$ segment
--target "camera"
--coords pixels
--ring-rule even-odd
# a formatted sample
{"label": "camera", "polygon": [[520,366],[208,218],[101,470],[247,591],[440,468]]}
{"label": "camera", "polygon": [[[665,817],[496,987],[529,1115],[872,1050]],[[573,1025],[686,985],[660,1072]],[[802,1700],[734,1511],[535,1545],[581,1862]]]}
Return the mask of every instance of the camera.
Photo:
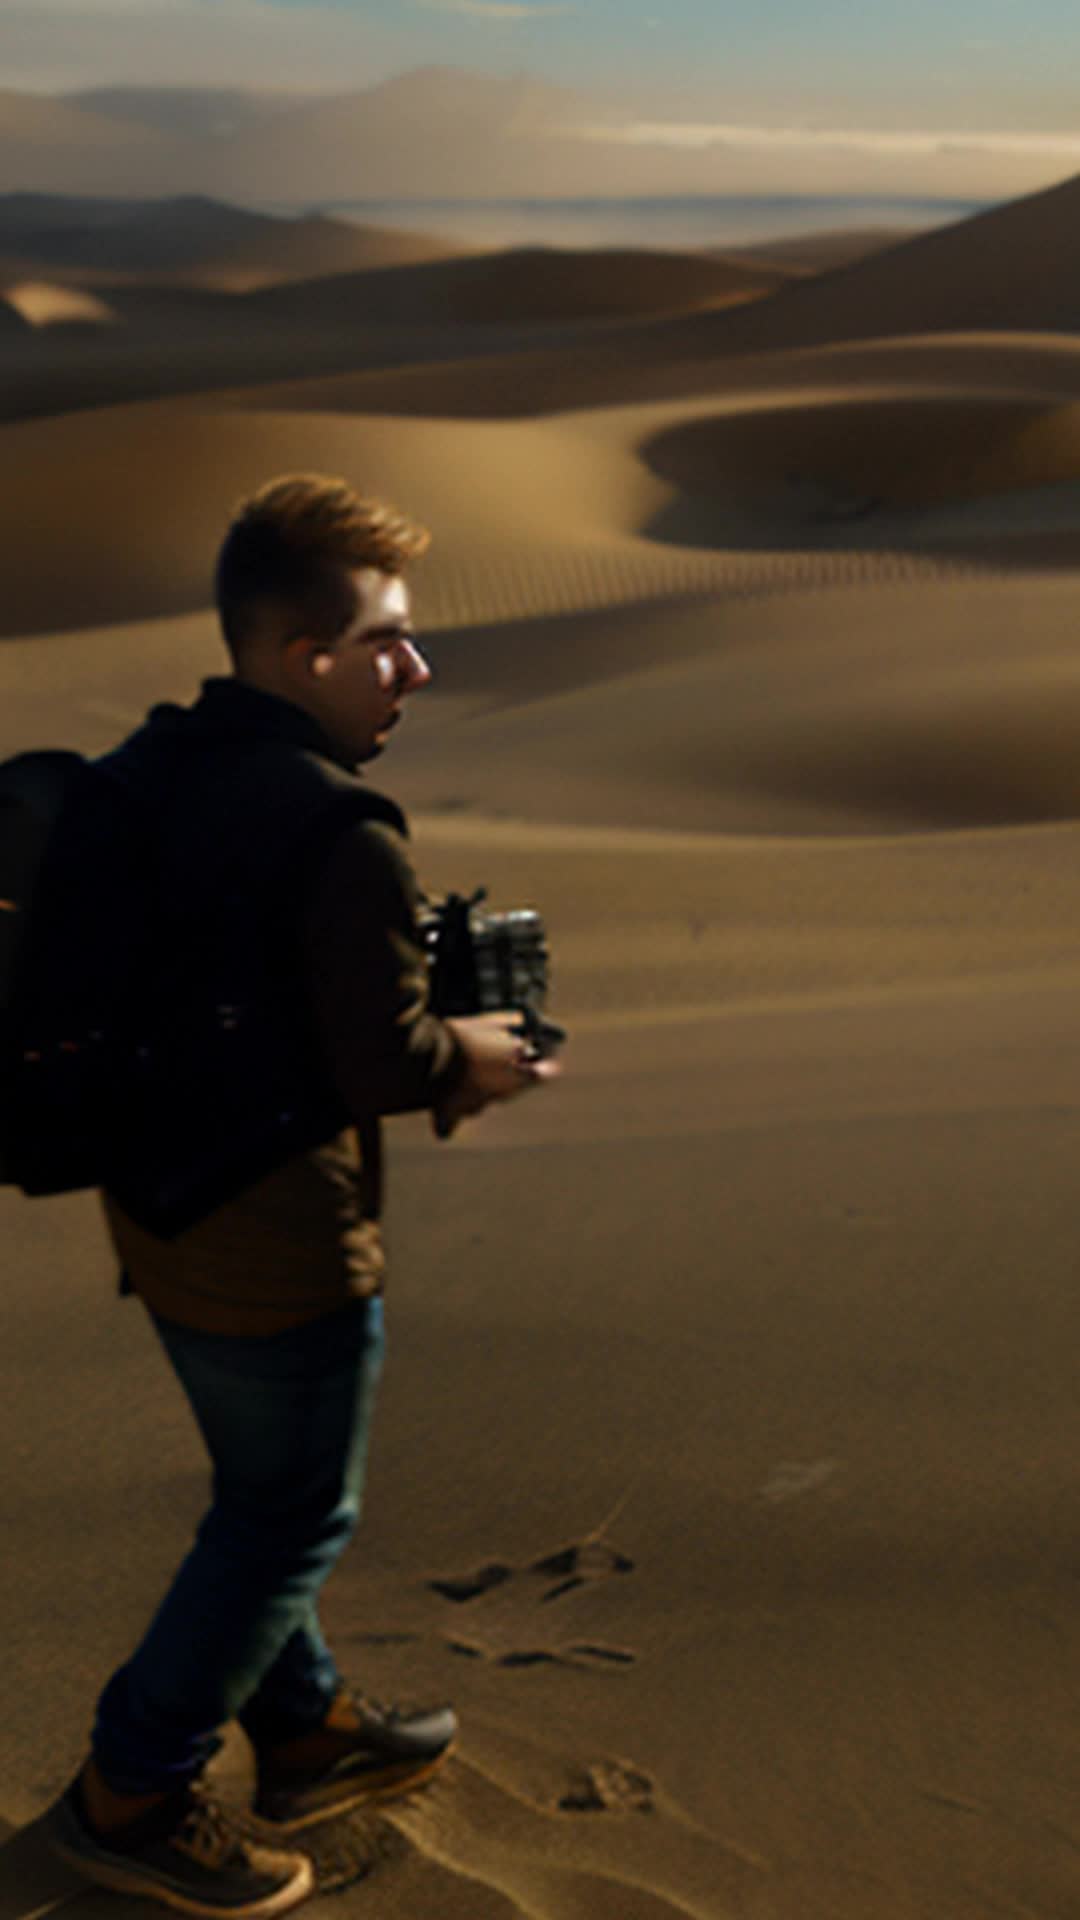
{"label": "camera", "polygon": [[487,890],[481,887],[468,897],[452,892],[439,902],[425,902],[417,916],[430,974],[430,1006],[440,1016],[461,1016],[510,1008],[521,1014],[521,1033],[535,1058],[550,1057],[566,1038],[565,1031],[543,1015],[549,984],[549,951],[542,917],[529,907],[496,912],[483,907]]}

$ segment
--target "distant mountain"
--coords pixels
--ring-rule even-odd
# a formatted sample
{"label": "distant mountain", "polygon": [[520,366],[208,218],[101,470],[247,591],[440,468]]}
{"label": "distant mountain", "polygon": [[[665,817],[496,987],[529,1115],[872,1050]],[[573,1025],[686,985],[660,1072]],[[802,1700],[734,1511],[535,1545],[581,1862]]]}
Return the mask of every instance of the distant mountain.
{"label": "distant mountain", "polygon": [[208,89],[101,88],[60,99],[0,93],[0,185],[12,190],[140,196],[199,193],[258,204],[310,205],[373,198],[532,197],[691,190],[700,173],[700,157],[652,152],[643,160],[625,146],[595,141],[567,130],[611,118],[610,108],[590,95],[545,84],[526,75],[494,76],[429,66],[348,95],[308,98]]}
{"label": "distant mountain", "polygon": [[97,114],[55,98],[0,90],[0,182],[8,192],[23,191],[96,194],[135,193],[146,196],[169,190],[187,162],[189,149],[160,131]]}
{"label": "distant mountain", "polygon": [[0,194],[0,245],[18,243],[47,257],[54,246],[58,256],[72,234],[82,235],[99,229],[122,228],[130,222],[148,219],[148,203],[144,200],[52,194],[28,191]]}
{"label": "distant mountain", "polygon": [[238,89],[117,86],[74,92],[61,97],[68,105],[104,118],[141,125],[174,136],[216,138],[231,135],[239,129],[307,104],[305,96],[283,91],[243,91]]}
{"label": "distant mountain", "polygon": [[[282,117],[241,129],[218,145],[212,161],[236,198],[266,201],[344,201],[368,198],[460,198],[600,192],[609,157],[603,147],[560,135],[556,130],[600,112],[585,96],[522,76],[497,77],[441,68],[423,68],[355,94],[317,101]],[[615,172],[625,174],[625,156],[618,154]]]}
{"label": "distant mountain", "polygon": [[445,243],[416,234],[371,229],[323,217],[276,218],[242,210],[200,195],[152,201],[16,194],[0,197],[0,275],[32,269],[90,283],[126,275],[221,283],[227,275],[235,282],[254,284],[398,266],[444,257],[458,250]]}
{"label": "distant mountain", "polygon": [[198,193],[260,206],[324,207],[372,199],[494,199],[750,193],[761,190],[763,156],[737,142],[708,144],[642,142],[604,95],[546,84],[525,74],[495,75],[428,66],[346,95],[309,97],[238,90],[102,87],[64,99],[0,93],[0,188],[136,197]]}

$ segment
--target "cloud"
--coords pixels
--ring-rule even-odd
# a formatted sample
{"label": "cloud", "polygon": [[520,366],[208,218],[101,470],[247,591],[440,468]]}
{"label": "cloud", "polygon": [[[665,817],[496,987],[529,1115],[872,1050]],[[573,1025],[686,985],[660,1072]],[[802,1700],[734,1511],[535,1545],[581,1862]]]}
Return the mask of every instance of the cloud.
{"label": "cloud", "polygon": [[1010,158],[1080,161],[1080,135],[1073,132],[1019,132],[932,130],[819,129],[714,123],[634,121],[561,127],[559,133],[596,143],[702,152],[716,148],[747,152],[780,154],[845,152],[899,158],[920,158],[949,153],[980,153]]}
{"label": "cloud", "polygon": [[578,5],[562,4],[561,0],[532,4],[524,0],[416,0],[425,11],[432,11],[480,20],[520,23],[567,15],[579,11]]}
{"label": "cloud", "polygon": [[[205,18],[206,0],[38,0],[32,16],[38,21],[77,19],[99,19],[105,21],[123,19],[141,21],[182,14]],[[0,0],[0,30],[31,16],[31,10],[25,0]]]}
{"label": "cloud", "polygon": [[0,0],[0,88],[58,91],[103,84],[278,86],[335,91],[362,88],[433,55],[419,44],[421,38],[449,40],[469,24],[521,29],[579,11],[578,0],[415,0],[400,6],[342,4],[343,0],[161,0]]}
{"label": "cloud", "polygon": [[50,91],[105,84],[282,86],[336,91],[369,84],[401,66],[401,35],[385,18],[323,3],[299,8],[260,0],[0,0],[0,86]]}

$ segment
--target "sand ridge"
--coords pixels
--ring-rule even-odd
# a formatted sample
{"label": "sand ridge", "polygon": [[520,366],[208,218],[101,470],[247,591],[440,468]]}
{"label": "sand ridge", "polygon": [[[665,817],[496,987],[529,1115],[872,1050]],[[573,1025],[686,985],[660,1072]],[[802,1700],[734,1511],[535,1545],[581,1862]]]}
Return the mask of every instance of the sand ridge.
{"label": "sand ridge", "polygon": [[[320,268],[315,265],[324,230],[319,225],[311,247],[311,222],[268,241],[262,229],[233,243],[229,220],[181,220],[178,233],[166,222],[156,250],[164,261],[187,257],[188,264],[143,273],[51,264],[49,281],[105,296],[123,332],[119,339],[67,340],[63,353],[44,354],[40,335],[21,353],[12,335],[0,360],[0,418],[11,420],[183,393],[293,378],[300,367],[310,376],[453,362],[462,355],[519,354],[524,347],[581,351],[590,359],[610,341],[623,354],[627,336],[650,335],[658,317],[764,297],[774,282],[768,270],[685,256],[646,253],[476,255],[417,239],[398,250],[411,264],[393,266],[395,236],[389,235],[383,253],[370,232],[356,235],[364,269],[341,274],[341,244],[334,228]],[[39,273],[17,254],[0,255],[0,282],[16,283]],[[50,250],[48,230],[42,240],[43,263]]]}
{"label": "sand ridge", "polygon": [[[0,493],[12,547],[2,627],[9,635],[167,615],[204,606],[216,532],[236,501],[267,472],[315,468],[353,474],[443,531],[421,578],[425,620],[435,627],[695,596],[711,590],[744,588],[761,578],[754,540],[732,539],[724,551],[661,536],[676,489],[650,472],[638,451],[642,414],[522,422],[509,430],[495,423],[271,413],[160,402],[9,425],[5,430],[9,458]],[[781,565],[792,585],[880,564],[858,548],[819,555],[797,532]],[[71,570],[59,575],[44,564],[50,515],[66,512]],[[101,462],[92,493],[82,484],[90,460]],[[145,532],[134,549],[126,531],[137,518]]]}
{"label": "sand ridge", "polygon": [[[974,352],[980,384],[968,392],[933,384],[933,363],[902,355],[907,384],[844,386],[835,360],[820,368],[829,384],[747,387],[717,397],[504,422],[330,412],[325,388],[321,410],[291,410],[288,395],[270,391],[276,410],[258,411],[252,395],[219,408],[193,402],[149,403],[8,426],[7,480],[0,489],[13,547],[3,619],[8,634],[166,615],[203,606],[216,529],[235,501],[267,471],[319,468],[355,474],[361,487],[374,483],[442,532],[423,577],[424,615],[431,626],[455,626],[775,586],[943,568],[1068,563],[1080,462],[1080,412],[1059,393],[1078,368],[1066,353],[1057,366],[1036,348],[1028,357],[1040,382],[1056,381],[1058,393],[1016,391],[1024,354],[1002,364],[1000,392]],[[64,499],[80,525],[70,536],[79,574],[53,575],[42,565],[41,532]],[[89,510],[81,478],[90,458],[102,464]],[[123,531],[138,513],[146,535],[134,552]]]}
{"label": "sand ridge", "polygon": [[[644,249],[604,249],[588,252],[538,248],[514,250],[340,278],[318,289],[338,317],[416,325],[439,321],[460,325],[535,325],[555,320],[602,318],[646,312],[680,311],[757,299],[784,282],[772,269],[694,254],[657,254]],[[253,302],[253,318],[302,312],[311,319],[312,292],[295,290],[263,295]]]}
{"label": "sand ridge", "polygon": [[783,290],[752,325],[745,315],[731,314],[685,325],[684,344],[708,335],[717,352],[739,352],[906,334],[933,334],[964,329],[1071,332],[1080,316],[1080,282],[1069,237],[1080,201],[1080,178],[1071,180],[905,242]]}
{"label": "sand ridge", "polygon": [[5,271],[45,270],[84,287],[112,284],[194,286],[233,294],[294,279],[308,280],[349,271],[370,271],[468,254],[469,247],[415,231],[356,224],[319,215],[300,215],[286,220],[249,211],[194,194],[158,202],[80,199],[34,194],[0,195],[0,261]]}
{"label": "sand ridge", "polygon": [[3,303],[34,327],[84,325],[105,327],[114,323],[115,314],[105,301],[83,289],[73,288],[40,280],[24,280],[8,286],[3,295]]}
{"label": "sand ridge", "polygon": [[[513,414],[691,394],[738,377],[738,358],[904,336],[919,342],[964,331],[1010,335],[1054,332],[1069,322],[1073,183],[799,280],[753,260],[622,252],[577,255],[548,250],[435,259],[423,251],[412,266],[380,265],[377,245],[366,272],[334,275],[329,259],[346,241],[336,226],[288,221],[275,239],[258,220],[198,200],[177,202],[155,246],[182,251],[205,298],[197,308],[178,284],[172,309],[160,287],[149,307],[140,286],[116,287],[113,305],[141,335],[137,351],[89,352],[65,365],[10,362],[20,390],[8,407],[25,412],[72,406],[182,388],[221,387],[242,375],[247,386],[293,372],[347,374],[369,385],[341,404],[387,412]],[[304,271],[305,245],[329,247],[316,279],[312,255]],[[1032,290],[1026,303],[1009,294],[1019,286]]]}
{"label": "sand ridge", "polygon": [[908,230],[890,227],[828,230],[792,238],[758,242],[727,250],[728,257],[762,264],[793,276],[821,272],[827,269],[851,263],[900,244],[911,236]]}
{"label": "sand ridge", "polygon": [[254,383],[220,396],[222,403],[240,406],[283,406],[305,411],[348,412],[445,418],[516,419],[560,412],[728,395],[737,398],[788,387],[848,386],[854,395],[869,386],[951,390],[955,384],[1062,400],[1080,393],[1080,351],[1070,335],[959,333],[752,353],[733,359],[680,355],[674,322],[660,321],[640,328],[624,327],[568,345],[482,351],[467,358],[280,381],[267,388]]}

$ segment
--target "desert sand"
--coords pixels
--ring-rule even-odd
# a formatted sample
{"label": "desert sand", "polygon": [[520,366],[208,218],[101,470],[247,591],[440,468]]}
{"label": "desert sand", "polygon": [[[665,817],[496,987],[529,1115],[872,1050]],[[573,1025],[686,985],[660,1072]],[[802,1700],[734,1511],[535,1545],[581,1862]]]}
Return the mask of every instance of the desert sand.
{"label": "desert sand", "polygon": [[[230,289],[208,220],[205,276],[189,247],[181,285],[126,267],[110,282],[24,250],[0,338],[1,754],[38,743],[104,749],[161,697],[187,698],[221,663],[207,587],[215,540],[236,496],[279,470],[339,472],[428,519],[436,540],[416,579],[434,678],[374,778],[411,812],[417,866],[432,891],[486,883],[493,903],[540,906],[553,943],[553,1011],[571,1030],[561,1082],[437,1145],[421,1119],[391,1123],[391,1352],[362,1533],[327,1591],[326,1621],[356,1682],[385,1697],[454,1698],[464,1722],[461,1750],[427,1793],[319,1835],[321,1884],[358,1920],[1060,1920],[1080,1909],[1077,1355],[1080,1114],[1080,361],[1075,182],[947,231],[893,245],[725,256],[394,257],[301,271],[286,231],[278,271],[260,234],[259,286]],[[201,1451],[136,1303],[120,1306],[93,1196],[32,1203],[4,1191],[3,1626],[9,1680],[0,1730],[0,1920],[102,1920],[120,1909],[50,1863],[36,1821],[79,1762],[96,1689],[143,1625],[202,1508]],[[247,1759],[231,1738],[220,1764],[223,1792],[242,1799]],[[112,317],[63,310],[80,287]]]}

